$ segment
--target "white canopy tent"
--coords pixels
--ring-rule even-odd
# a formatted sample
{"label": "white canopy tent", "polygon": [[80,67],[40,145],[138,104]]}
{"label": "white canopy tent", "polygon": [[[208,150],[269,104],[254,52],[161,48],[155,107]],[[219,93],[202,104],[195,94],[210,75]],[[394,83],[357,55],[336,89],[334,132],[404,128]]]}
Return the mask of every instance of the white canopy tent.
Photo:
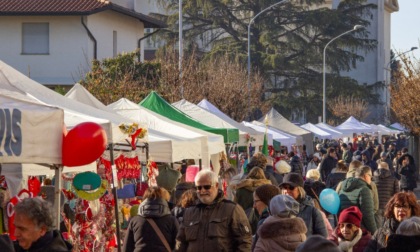
{"label": "white canopy tent", "polygon": [[[188,145],[188,141],[198,141],[199,145],[194,148],[195,153],[191,153],[190,157],[185,157],[182,159],[193,158],[202,158],[204,167],[210,167],[210,160],[212,160],[213,166],[215,169],[219,167],[219,153],[225,151],[223,136],[204,131],[187,125],[176,122],[136,104],[124,98],[123,98],[107,106],[112,109],[117,113],[132,120],[140,123],[151,129],[161,132],[163,132],[181,136],[188,140],[186,143]],[[192,148],[189,146],[185,146],[184,148]]]}
{"label": "white canopy tent", "polygon": [[[200,102],[201,106],[191,103],[184,99],[179,101],[172,104],[172,105],[185,113],[194,119],[204,124],[214,128],[235,128],[239,130],[239,146],[246,146],[249,144],[247,140],[247,135],[248,135],[256,140],[251,144],[258,146],[263,145],[264,138],[264,134],[260,132],[255,131],[254,129],[248,128],[232,119],[219,110],[213,105],[205,99]],[[272,136],[268,133],[268,144],[272,145]]]}
{"label": "white canopy tent", "polygon": [[364,125],[362,123],[352,116],[350,116],[347,120],[335,128],[342,132],[347,137],[353,137],[353,133],[368,133],[372,132],[372,128]]}
{"label": "white canopy tent", "polygon": [[403,132],[408,132],[409,130],[399,123],[394,123],[389,126],[395,129],[399,130]]}
{"label": "white canopy tent", "polygon": [[273,108],[264,116],[260,118],[259,122],[264,123],[265,119],[268,118],[268,125],[289,134],[296,136],[296,145],[300,146],[301,145],[305,144],[307,153],[313,153],[313,133],[293,124]]}
{"label": "white canopy tent", "polygon": [[403,133],[403,131],[392,129],[381,124],[377,125],[377,127],[378,127],[385,132],[389,133],[388,134],[388,135],[391,134],[398,134]]}
{"label": "white canopy tent", "polygon": [[113,112],[113,111],[106,106],[100,101],[81,85],[77,82],[65,95],[65,97],[78,101],[82,103],[99,109],[104,111]]}
{"label": "white canopy tent", "polygon": [[[268,126],[267,129],[267,133],[271,134],[273,136],[273,140],[280,142],[281,146],[286,146],[289,150],[293,147],[291,146],[296,144],[296,137],[294,136],[289,135],[273,127]],[[258,123],[259,122],[254,121],[251,123],[243,121],[242,124],[247,127],[253,128],[253,129],[263,133],[265,133],[266,129],[266,126]]]}
{"label": "white canopy tent", "polygon": [[335,129],[334,127],[324,123],[321,122],[315,125],[316,126],[329,133],[330,133],[333,139],[339,139],[343,137],[344,136],[343,133]]}
{"label": "white canopy tent", "polygon": [[299,126],[307,130],[312,132],[314,135],[320,139],[332,139],[332,135],[326,131],[319,128],[313,124],[311,123],[309,123]]}

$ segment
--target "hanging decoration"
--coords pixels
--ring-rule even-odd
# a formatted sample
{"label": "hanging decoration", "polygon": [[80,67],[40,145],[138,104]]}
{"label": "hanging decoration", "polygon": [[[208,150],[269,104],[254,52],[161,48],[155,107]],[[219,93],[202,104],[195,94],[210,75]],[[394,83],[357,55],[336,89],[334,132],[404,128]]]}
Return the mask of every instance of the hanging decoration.
{"label": "hanging decoration", "polygon": [[133,151],[134,150],[136,149],[136,145],[137,139],[144,139],[147,133],[147,129],[139,127],[139,124],[135,123],[131,123],[133,124],[121,124],[119,127],[122,132],[129,135],[131,139],[130,143]]}
{"label": "hanging decoration", "polygon": [[150,160],[149,160],[147,164],[148,174],[147,172],[148,178],[148,182],[150,187],[153,186],[157,186],[157,183],[156,178],[159,174],[159,171],[156,163]]}
{"label": "hanging decoration", "polygon": [[25,198],[33,198],[33,194],[29,191],[25,189],[22,189],[17,195],[11,198],[6,208],[8,220],[8,227],[9,235],[12,240],[16,240],[16,238],[14,234],[15,232],[14,219],[15,215],[14,210],[14,206]]}

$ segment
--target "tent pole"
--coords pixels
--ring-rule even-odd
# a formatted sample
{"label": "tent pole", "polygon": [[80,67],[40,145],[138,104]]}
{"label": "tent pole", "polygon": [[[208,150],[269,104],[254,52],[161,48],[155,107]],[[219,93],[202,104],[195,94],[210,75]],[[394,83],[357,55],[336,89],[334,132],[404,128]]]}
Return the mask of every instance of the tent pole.
{"label": "tent pole", "polygon": [[[112,191],[114,198],[114,203],[115,201],[114,207],[116,223],[116,234],[117,240],[118,252],[121,252],[121,248],[120,231],[120,225],[118,215],[118,200],[116,188],[115,183],[116,178],[114,176],[114,171],[113,171],[112,172],[112,181],[111,185]],[[112,169],[113,170],[114,168],[115,163],[114,160],[114,154],[113,150],[114,146],[113,143],[110,143],[109,146],[110,154],[110,158]]]}
{"label": "tent pole", "polygon": [[61,208],[60,210],[61,202],[60,203],[61,199],[62,179],[62,172],[63,166],[59,165],[61,166],[53,166],[55,170],[55,191],[54,198],[55,196],[54,203],[55,221],[55,225],[56,229],[59,229],[60,228],[60,224]]}

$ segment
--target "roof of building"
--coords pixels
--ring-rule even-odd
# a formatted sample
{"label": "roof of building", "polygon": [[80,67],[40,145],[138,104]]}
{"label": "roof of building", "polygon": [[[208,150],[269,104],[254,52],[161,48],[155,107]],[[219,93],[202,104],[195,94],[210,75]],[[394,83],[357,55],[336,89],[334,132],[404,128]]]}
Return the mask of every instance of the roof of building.
{"label": "roof of building", "polygon": [[0,0],[0,15],[5,16],[58,16],[89,15],[103,11],[110,10],[139,19],[145,26],[145,28],[162,28],[167,26],[162,22],[149,16],[121,6],[105,0]]}

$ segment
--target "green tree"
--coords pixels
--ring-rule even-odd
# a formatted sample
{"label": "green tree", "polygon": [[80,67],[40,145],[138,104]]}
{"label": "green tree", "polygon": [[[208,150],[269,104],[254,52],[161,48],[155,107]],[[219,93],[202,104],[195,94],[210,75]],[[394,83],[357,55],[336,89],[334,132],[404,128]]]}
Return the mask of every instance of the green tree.
{"label": "green tree", "polygon": [[[376,6],[371,4],[366,4],[364,0],[351,0],[341,1],[337,9],[317,8],[324,0],[301,0],[282,4],[259,16],[251,26],[251,46],[252,72],[259,71],[270,81],[265,83],[265,90],[269,91],[265,98],[273,103],[276,108],[287,117],[291,114],[290,108],[302,111],[311,111],[310,115],[316,116],[321,114],[322,104],[319,94],[322,89],[322,81],[321,77],[323,48],[332,38],[345,31],[352,29],[355,24],[368,26],[371,12]],[[183,0],[184,28],[185,39],[190,42],[201,36],[209,38],[207,42],[212,46],[210,52],[204,54],[204,58],[211,58],[221,54],[227,54],[240,60],[245,64],[247,57],[247,50],[248,24],[253,16],[279,0]],[[359,50],[369,51],[376,46],[376,41],[368,39],[367,30],[361,29],[350,34],[335,42],[328,47],[327,65],[331,72],[327,78],[340,79],[337,75],[340,71],[347,71],[354,67],[357,61],[364,58],[355,52]],[[172,28],[178,21],[178,0],[159,0],[169,12],[174,14],[166,18]],[[334,83],[334,90],[345,91],[349,81],[345,78]],[[334,92],[328,92],[329,98]],[[371,91],[366,89],[362,93]],[[332,90],[331,86],[327,89]]]}

